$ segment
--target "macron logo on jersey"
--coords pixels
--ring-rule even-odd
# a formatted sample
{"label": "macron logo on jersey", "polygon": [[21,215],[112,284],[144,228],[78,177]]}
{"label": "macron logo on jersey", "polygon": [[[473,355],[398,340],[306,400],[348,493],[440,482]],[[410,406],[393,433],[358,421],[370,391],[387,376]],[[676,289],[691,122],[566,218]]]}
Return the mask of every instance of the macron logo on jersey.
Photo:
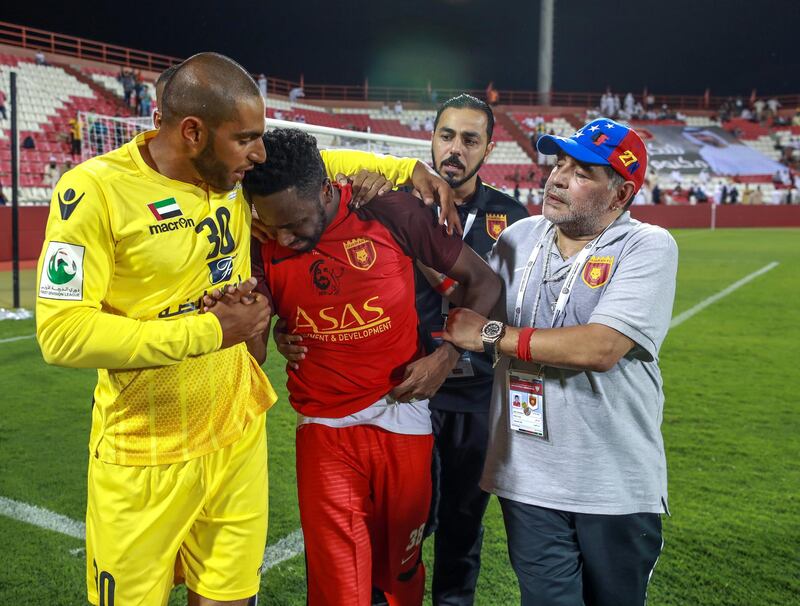
{"label": "macron logo on jersey", "polygon": [[148,204],[147,206],[154,216],[157,221],[161,221],[181,216],[183,214],[177,202],[174,197],[170,198]]}

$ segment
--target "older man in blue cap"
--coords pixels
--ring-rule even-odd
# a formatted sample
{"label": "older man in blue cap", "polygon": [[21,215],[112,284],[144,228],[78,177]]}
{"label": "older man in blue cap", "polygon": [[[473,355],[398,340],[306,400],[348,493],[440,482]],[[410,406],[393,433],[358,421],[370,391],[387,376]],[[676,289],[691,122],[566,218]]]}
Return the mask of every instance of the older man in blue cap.
{"label": "older man in blue cap", "polygon": [[499,497],[507,531],[511,561],[520,583],[523,606],[629,606],[645,604],[647,585],[662,546],[661,515],[668,512],[665,456],[660,428],[664,399],[657,354],[669,327],[675,289],[677,246],[667,231],[632,219],[627,209],[645,179],[647,148],[633,129],[603,117],[589,123],[569,137],[545,136],[538,141],[538,151],[558,157],[546,184],[542,216],[526,218],[504,230],[488,261],[505,283],[506,302],[497,318],[490,320],[466,309],[451,311],[444,338],[468,350],[489,352],[496,360],[490,419],[490,444],[480,486]]}

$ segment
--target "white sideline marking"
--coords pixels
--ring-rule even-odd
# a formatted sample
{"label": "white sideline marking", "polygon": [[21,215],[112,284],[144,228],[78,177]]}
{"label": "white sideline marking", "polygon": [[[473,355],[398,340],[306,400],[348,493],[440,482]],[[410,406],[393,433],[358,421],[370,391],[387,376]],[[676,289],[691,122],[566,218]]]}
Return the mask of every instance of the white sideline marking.
{"label": "white sideline marking", "polygon": [[77,539],[85,540],[85,524],[40,507],[0,496],[0,514],[13,519],[21,521],[43,528],[55,531]]}
{"label": "white sideline marking", "polygon": [[[0,496],[0,514],[7,517],[85,541],[85,524],[44,508]],[[264,554],[262,570],[267,570],[303,552],[304,546],[302,531],[298,529],[275,543],[267,547]],[[69,549],[69,553],[74,556],[81,556],[85,554],[85,547]]]}
{"label": "white sideline marking", "polygon": [[712,304],[730,294],[759,276],[773,269],[780,263],[773,261],[760,269],[748,275],[715,294],[709,297],[687,310],[674,317],[671,321],[670,328],[678,326]]}
{"label": "white sideline marking", "polygon": [[262,570],[267,570],[279,564],[300,554],[304,551],[304,543],[302,529],[298,529],[293,532],[272,545],[267,546],[264,556]]}
{"label": "white sideline marking", "polygon": [[0,344],[33,338],[36,336],[32,334],[30,335],[26,335],[0,339]]}

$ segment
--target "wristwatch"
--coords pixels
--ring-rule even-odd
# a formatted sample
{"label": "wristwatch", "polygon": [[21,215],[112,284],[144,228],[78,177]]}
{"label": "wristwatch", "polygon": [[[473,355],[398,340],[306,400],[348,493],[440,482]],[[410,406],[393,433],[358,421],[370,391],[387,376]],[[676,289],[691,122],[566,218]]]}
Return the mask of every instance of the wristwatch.
{"label": "wristwatch", "polygon": [[488,321],[483,327],[481,331],[481,338],[483,342],[483,347],[485,352],[493,358],[493,365],[496,365],[500,357],[497,345],[504,335],[506,328],[502,322],[496,321]]}

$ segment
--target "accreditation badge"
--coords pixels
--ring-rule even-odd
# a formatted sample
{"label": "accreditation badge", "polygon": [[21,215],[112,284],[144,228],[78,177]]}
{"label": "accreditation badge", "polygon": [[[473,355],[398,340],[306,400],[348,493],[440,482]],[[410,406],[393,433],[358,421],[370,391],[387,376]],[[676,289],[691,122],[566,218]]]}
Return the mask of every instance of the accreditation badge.
{"label": "accreditation badge", "polygon": [[[469,351],[464,351],[461,355],[457,363],[447,376],[447,379],[458,378],[475,377],[475,372],[471,360],[471,356]],[[437,347],[443,343],[442,332],[431,332],[431,335]]]}
{"label": "accreditation badge", "polygon": [[535,374],[510,368],[507,372],[507,393],[510,429],[520,433],[537,437],[547,439],[544,392],[544,373]]}

